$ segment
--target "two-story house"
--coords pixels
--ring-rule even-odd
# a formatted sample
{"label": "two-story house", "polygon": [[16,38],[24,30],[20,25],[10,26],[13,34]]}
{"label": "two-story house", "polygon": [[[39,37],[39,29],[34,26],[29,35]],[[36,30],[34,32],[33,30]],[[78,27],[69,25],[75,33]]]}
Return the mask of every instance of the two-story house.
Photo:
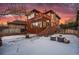
{"label": "two-story house", "polygon": [[[28,32],[31,33],[39,33],[45,30],[48,26],[55,28],[58,26],[60,17],[54,12],[51,10],[47,11],[44,13],[41,12],[35,9],[33,10],[27,15],[27,17],[28,21],[27,19],[28,26],[27,24],[28,28]],[[56,27],[54,27],[54,26],[55,26]]]}

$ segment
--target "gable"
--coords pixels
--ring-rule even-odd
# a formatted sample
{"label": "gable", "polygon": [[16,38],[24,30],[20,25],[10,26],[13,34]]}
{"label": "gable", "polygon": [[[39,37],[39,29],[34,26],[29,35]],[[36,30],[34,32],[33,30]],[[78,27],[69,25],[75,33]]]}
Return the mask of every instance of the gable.
{"label": "gable", "polygon": [[50,10],[44,13],[45,14],[52,17],[55,16],[59,19],[61,18],[52,10]]}
{"label": "gable", "polygon": [[28,19],[31,19],[35,17],[36,16],[40,15],[41,12],[35,9],[33,9],[33,10],[29,12],[28,17]]}

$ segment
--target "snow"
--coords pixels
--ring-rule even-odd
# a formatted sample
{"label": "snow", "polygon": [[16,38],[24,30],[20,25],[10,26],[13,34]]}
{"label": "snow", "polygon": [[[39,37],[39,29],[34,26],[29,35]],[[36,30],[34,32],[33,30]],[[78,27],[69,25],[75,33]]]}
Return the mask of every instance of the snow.
{"label": "snow", "polygon": [[[29,38],[25,38],[25,35],[16,35],[14,36],[10,36],[2,37],[3,42],[3,46],[1,47],[0,48],[0,54],[3,55],[64,55],[62,54],[66,55],[70,55],[77,54],[75,55],[79,54],[79,38],[77,36],[73,35],[62,35],[65,37],[69,40],[70,40],[70,44],[61,43],[56,41],[52,41],[50,40],[50,36],[48,37],[42,37],[44,36],[40,37],[35,37]],[[51,35],[53,36],[57,36],[60,34],[53,34],[55,35]],[[31,36],[33,36],[32,34]]]}

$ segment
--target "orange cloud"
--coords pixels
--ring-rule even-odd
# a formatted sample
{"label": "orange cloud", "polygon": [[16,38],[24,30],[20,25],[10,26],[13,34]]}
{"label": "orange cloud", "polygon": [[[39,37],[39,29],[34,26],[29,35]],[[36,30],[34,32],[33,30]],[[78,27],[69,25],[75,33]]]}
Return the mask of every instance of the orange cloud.
{"label": "orange cloud", "polygon": [[0,18],[0,24],[1,24],[14,21],[14,20],[18,20],[27,21],[27,17],[24,15],[18,16],[14,15],[16,16],[5,16]]}
{"label": "orange cloud", "polygon": [[66,22],[67,21],[71,19],[71,17],[62,17],[60,20],[60,24],[65,24]]}

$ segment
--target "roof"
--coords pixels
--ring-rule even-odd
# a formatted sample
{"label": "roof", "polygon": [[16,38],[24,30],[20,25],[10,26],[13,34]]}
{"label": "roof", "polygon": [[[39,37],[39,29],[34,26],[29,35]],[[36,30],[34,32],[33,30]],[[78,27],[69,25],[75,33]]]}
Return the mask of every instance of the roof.
{"label": "roof", "polygon": [[41,13],[41,12],[36,9],[35,9],[31,10],[31,11],[27,13],[27,16],[31,14],[32,12]]}
{"label": "roof", "polygon": [[26,25],[26,22],[24,21],[16,20],[12,22],[7,23],[10,24],[21,25]]}
{"label": "roof", "polygon": [[33,12],[42,13],[36,9],[34,9],[30,12]]}
{"label": "roof", "polygon": [[36,9],[34,9],[27,14],[29,15],[33,12],[39,13],[41,14],[37,15],[31,19],[28,20],[31,21],[29,20],[34,21],[36,21],[37,18],[37,20],[41,17],[51,20],[50,19],[52,18],[50,16],[46,15],[46,14],[50,12],[51,13],[55,14],[58,19],[60,19],[60,18],[53,10],[49,10],[44,13],[41,12]]}
{"label": "roof", "polygon": [[50,10],[46,12],[43,14],[51,13],[56,15],[56,18],[57,16],[60,20],[60,17],[52,10]]}
{"label": "roof", "polygon": [[54,11],[53,10],[49,10],[44,13],[45,14],[46,14],[50,12],[50,13],[54,13]]}

